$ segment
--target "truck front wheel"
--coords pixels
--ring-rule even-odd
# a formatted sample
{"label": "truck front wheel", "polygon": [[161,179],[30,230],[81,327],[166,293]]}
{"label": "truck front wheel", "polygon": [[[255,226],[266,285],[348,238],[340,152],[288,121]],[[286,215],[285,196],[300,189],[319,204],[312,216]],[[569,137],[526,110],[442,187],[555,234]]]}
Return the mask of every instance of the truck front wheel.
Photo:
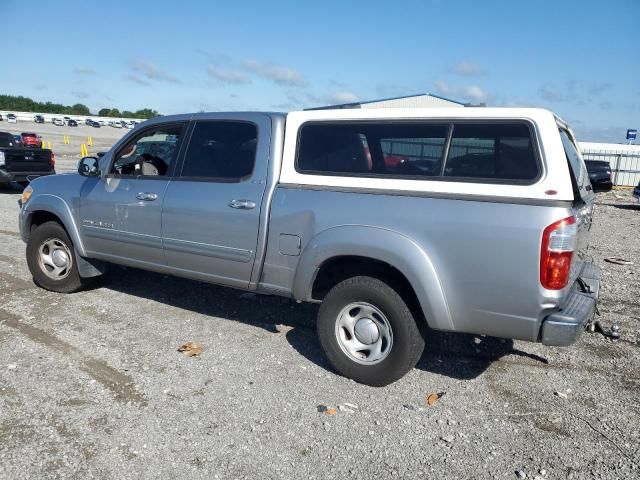
{"label": "truck front wheel", "polygon": [[376,278],[365,276],[356,276],[343,281],[334,286],[326,295],[320,307],[317,324],[317,329],[321,345],[332,366],[341,374],[358,382],[373,386],[385,386],[399,379],[415,366],[420,358],[424,348],[424,342],[410,310],[401,295],[389,285]]}
{"label": "truck front wheel", "polygon": [[90,279],[84,279],[79,275],[74,247],[64,228],[58,223],[54,221],[49,221],[38,226],[32,231],[27,246],[26,253],[28,266],[35,283],[46,290],[63,293],[71,293],[79,290],[87,285]]}

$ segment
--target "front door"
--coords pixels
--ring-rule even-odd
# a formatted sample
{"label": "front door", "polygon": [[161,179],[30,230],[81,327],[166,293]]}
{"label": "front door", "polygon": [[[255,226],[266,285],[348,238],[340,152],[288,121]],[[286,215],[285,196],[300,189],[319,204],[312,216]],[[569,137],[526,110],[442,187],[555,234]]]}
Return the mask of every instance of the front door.
{"label": "front door", "polygon": [[172,173],[174,169],[186,123],[159,124],[136,134],[115,152],[109,163],[107,172],[100,177],[87,179],[81,192],[80,213],[82,235],[85,240],[85,248],[89,256],[115,262],[146,267],[165,264],[161,236],[162,203]]}
{"label": "front door", "polygon": [[182,275],[217,283],[246,288],[249,283],[255,258],[262,200],[265,189],[270,136],[270,120],[265,116],[257,119],[257,123],[238,120],[202,120],[195,122],[180,170],[167,187],[162,214],[162,234],[167,265]]}

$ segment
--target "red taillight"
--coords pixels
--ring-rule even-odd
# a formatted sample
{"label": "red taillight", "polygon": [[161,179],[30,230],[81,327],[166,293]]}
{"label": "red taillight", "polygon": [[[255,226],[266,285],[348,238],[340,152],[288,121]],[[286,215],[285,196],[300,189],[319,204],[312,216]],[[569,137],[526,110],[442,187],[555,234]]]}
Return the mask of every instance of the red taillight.
{"label": "red taillight", "polygon": [[50,163],[52,169],[55,168],[55,156],[53,152],[51,152]]}
{"label": "red taillight", "polygon": [[544,229],[541,245],[540,270],[540,281],[543,288],[554,290],[558,290],[562,289],[566,286],[569,279],[572,257],[576,246],[577,232],[575,217],[572,216],[553,223]]}

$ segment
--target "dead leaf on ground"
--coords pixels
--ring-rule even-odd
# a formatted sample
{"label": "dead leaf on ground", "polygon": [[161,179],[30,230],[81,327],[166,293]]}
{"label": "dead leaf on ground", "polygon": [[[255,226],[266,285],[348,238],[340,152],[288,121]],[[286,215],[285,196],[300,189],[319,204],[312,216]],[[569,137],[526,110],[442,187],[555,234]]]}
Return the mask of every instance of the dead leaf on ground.
{"label": "dead leaf on ground", "polygon": [[441,392],[435,393],[436,392],[429,394],[426,399],[426,402],[428,406],[433,406],[443,395],[444,397],[445,392]]}
{"label": "dead leaf on ground", "polygon": [[200,344],[195,342],[188,342],[178,347],[177,351],[182,352],[185,356],[190,357],[196,356],[202,353],[204,347]]}
{"label": "dead leaf on ground", "polygon": [[318,412],[331,416],[335,415],[337,413],[337,409],[333,407],[328,407],[325,405],[319,405],[317,408]]}

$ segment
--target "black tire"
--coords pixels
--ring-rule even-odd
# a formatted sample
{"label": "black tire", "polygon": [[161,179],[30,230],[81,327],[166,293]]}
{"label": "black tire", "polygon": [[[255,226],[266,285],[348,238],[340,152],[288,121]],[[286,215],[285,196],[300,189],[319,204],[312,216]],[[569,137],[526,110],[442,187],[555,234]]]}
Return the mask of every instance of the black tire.
{"label": "black tire", "polygon": [[[330,363],[339,373],[360,383],[372,386],[385,386],[401,378],[416,365],[422,354],[424,347],[424,341],[409,307],[400,294],[386,283],[376,278],[364,276],[350,278],[339,283],[330,290],[322,302],[318,315],[317,330],[321,345]],[[356,302],[362,302],[372,305],[385,315],[392,332],[392,341],[390,350],[385,358],[374,364],[359,363],[343,350],[339,343],[336,326],[340,313],[350,304]]]}
{"label": "black tire", "polygon": [[[37,285],[47,290],[62,293],[72,293],[80,290],[90,283],[90,279],[85,279],[80,276],[78,271],[76,254],[72,243],[65,229],[58,222],[50,221],[37,226],[31,233],[29,241],[27,244],[26,253],[28,266],[34,281]],[[43,270],[44,267],[39,263],[40,248],[44,243],[51,239],[55,239],[66,246],[71,255],[71,265],[64,277],[59,279],[54,279],[48,276]]]}

